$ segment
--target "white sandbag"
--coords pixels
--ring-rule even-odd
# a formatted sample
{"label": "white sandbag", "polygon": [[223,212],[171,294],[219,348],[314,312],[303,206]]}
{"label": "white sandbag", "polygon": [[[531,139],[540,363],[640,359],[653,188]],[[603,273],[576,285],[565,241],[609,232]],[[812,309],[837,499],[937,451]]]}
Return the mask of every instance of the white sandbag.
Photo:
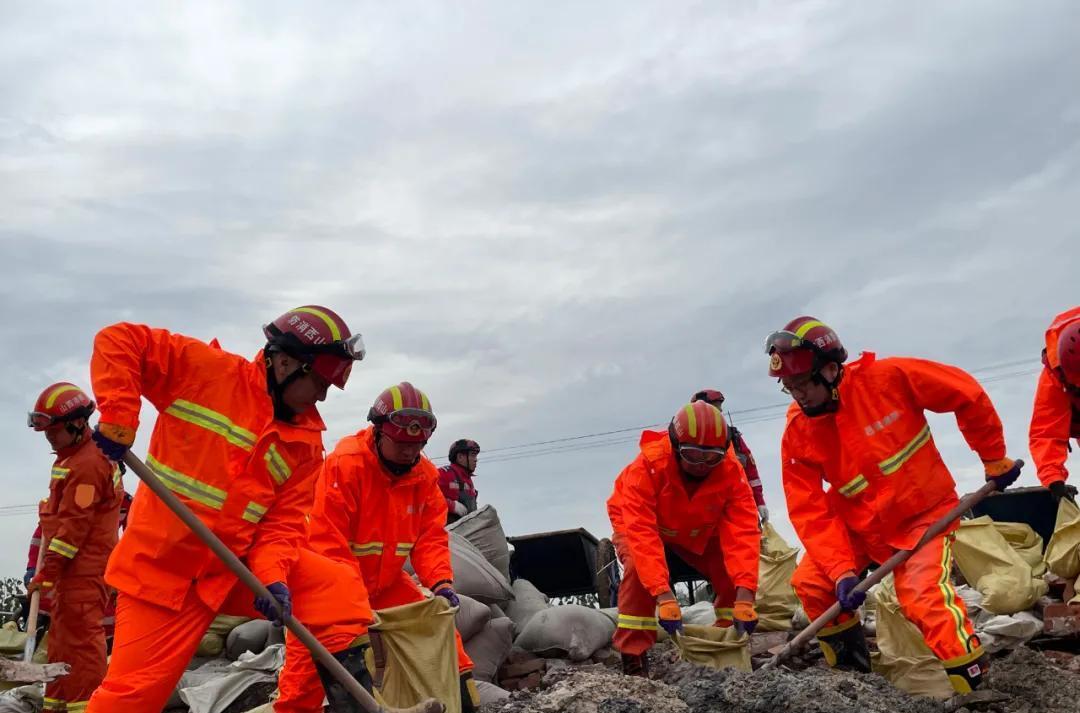
{"label": "white sandbag", "polygon": [[254,684],[276,681],[278,671],[284,666],[284,646],[276,645],[256,655],[245,653],[236,661],[229,664],[226,675],[217,675],[196,686],[180,688],[180,699],[190,707],[190,713],[221,713],[248,688]]}
{"label": "white sandbag", "polygon": [[510,692],[486,681],[477,681],[476,683],[480,699],[481,705],[485,705],[502,702],[510,697]]}
{"label": "white sandbag", "polygon": [[461,535],[451,532],[449,536],[455,589],[457,593],[465,595],[485,604],[498,604],[502,606],[513,599],[514,595],[507,579],[492,565],[488,562],[480,551]]}
{"label": "white sandbag", "polygon": [[550,607],[549,598],[527,580],[518,577],[512,585],[514,600],[507,605],[506,613],[514,622],[519,632],[523,631],[531,618],[537,613]]}
{"label": "white sandbag", "polygon": [[465,650],[474,663],[474,677],[479,681],[494,683],[499,668],[506,659],[514,645],[513,634],[513,622],[508,617],[489,621],[480,632],[464,643]]}
{"label": "white sandbag", "polygon": [[716,621],[715,609],[711,601],[700,601],[692,605],[682,608],[682,620],[685,625],[704,626],[712,626]]}
{"label": "white sandbag", "polygon": [[496,509],[490,505],[484,505],[477,510],[446,526],[448,531],[461,535],[476,547],[484,555],[485,559],[497,569],[508,582],[510,577],[509,570],[510,556],[505,534],[500,522]]}
{"label": "white sandbag", "polygon": [[459,594],[460,605],[455,616],[455,625],[463,641],[467,641],[481,631],[491,618],[491,612],[488,606],[475,600],[468,596]]}
{"label": "white sandbag", "polygon": [[495,604],[491,604],[489,607],[490,615],[490,619],[494,619],[503,618],[507,616],[506,612],[502,608]]}
{"label": "white sandbag", "polygon": [[41,713],[43,706],[43,693],[41,687],[36,685],[21,686],[0,692],[0,713]]}
{"label": "white sandbag", "polygon": [[536,613],[522,630],[515,642],[517,646],[538,655],[557,658],[569,658],[574,661],[585,661],[601,648],[610,645],[616,626],[607,615],[596,609],[572,604],[553,607]]}
{"label": "white sandbag", "polygon": [[1020,612],[1012,615],[994,615],[976,625],[976,631],[985,650],[989,653],[1016,648],[1043,632],[1043,622],[1031,612]]}
{"label": "white sandbag", "polygon": [[236,626],[226,637],[225,653],[226,657],[234,661],[240,658],[243,653],[248,652],[255,654],[261,653],[266,647],[270,631],[274,627],[270,621],[263,619],[255,619]]}

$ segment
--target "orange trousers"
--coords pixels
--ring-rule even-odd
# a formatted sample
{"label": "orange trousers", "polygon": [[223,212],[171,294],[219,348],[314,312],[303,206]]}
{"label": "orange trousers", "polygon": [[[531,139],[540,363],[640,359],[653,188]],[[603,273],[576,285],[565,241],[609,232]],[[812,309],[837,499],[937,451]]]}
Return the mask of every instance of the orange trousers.
{"label": "orange trousers", "polygon": [[[964,601],[960,598],[950,580],[952,565],[951,547],[954,535],[950,533],[928,543],[894,571],[896,594],[903,613],[921,632],[928,646],[946,667],[962,666],[978,658],[983,651],[967,613]],[[812,620],[820,615],[836,601],[835,584],[815,563],[812,557],[808,555],[801,560],[791,581],[808,617]],[[870,545],[871,553],[857,552],[856,568],[861,571],[873,561],[881,563],[894,553],[890,548]],[[855,614],[845,613],[828,624],[820,633],[826,635],[842,630]],[[857,547],[860,539],[853,537],[852,541]]]}
{"label": "orange trousers", "polygon": [[[112,654],[104,680],[90,698],[85,713],[124,713],[161,711],[195,653],[202,638],[218,612],[206,606],[191,589],[180,611],[174,611],[120,592],[117,599],[115,636]],[[253,607],[254,595],[241,584],[236,584],[221,608],[222,613],[255,618],[262,617]]]}
{"label": "orange trousers", "polygon": [[103,577],[63,577],[57,585],[51,608],[51,621],[49,631],[48,662],[67,662],[71,667],[70,674],[46,684],[43,710],[82,713],[95,689],[100,685],[106,673],[106,638],[102,622],[108,596]]}
{"label": "orange trousers", "polygon": [[[353,568],[307,550],[301,550],[299,559],[290,572],[288,584],[294,600],[294,614],[330,652],[337,653],[350,647],[359,638],[365,636],[372,621],[370,610],[398,606],[422,600],[424,596],[408,574],[402,571],[399,578],[388,588],[370,594],[370,608],[364,600],[365,588],[359,573]],[[286,637],[286,654],[285,665],[279,677],[279,698],[274,704],[274,713],[323,713],[324,691],[311,654],[290,632]],[[459,672],[472,671],[473,663],[464,650],[460,634],[455,631]]]}
{"label": "orange trousers", "polygon": [[[612,539],[618,558],[623,568],[623,573],[618,594],[618,616],[616,633],[613,638],[614,648],[622,653],[636,655],[644,653],[655,643],[657,636],[656,597],[649,592],[640,581],[634,561],[623,536],[616,532]],[[732,625],[735,588],[725,567],[719,544],[714,538],[701,555],[694,554],[682,548],[665,544],[665,549],[675,554],[707,577],[715,592],[714,606],[717,618],[717,626],[728,627]]]}

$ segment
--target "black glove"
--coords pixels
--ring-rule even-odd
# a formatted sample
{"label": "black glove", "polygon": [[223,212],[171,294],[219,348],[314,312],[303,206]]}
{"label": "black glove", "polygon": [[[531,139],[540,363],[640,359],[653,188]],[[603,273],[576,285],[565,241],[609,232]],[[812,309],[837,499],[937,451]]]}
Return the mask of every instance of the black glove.
{"label": "black glove", "polygon": [[1051,482],[1047,487],[1057,503],[1064,498],[1074,503],[1076,502],[1075,497],[1079,491],[1075,486],[1067,485],[1065,480]]}

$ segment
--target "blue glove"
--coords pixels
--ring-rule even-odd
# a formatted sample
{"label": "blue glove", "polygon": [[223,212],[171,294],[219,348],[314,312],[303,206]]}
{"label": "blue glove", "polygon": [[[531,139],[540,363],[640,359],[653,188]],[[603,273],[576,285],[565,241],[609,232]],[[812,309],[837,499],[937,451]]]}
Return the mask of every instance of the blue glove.
{"label": "blue glove", "polygon": [[97,446],[106,456],[111,461],[118,462],[122,460],[125,453],[129,450],[129,446],[111,439],[101,432],[100,425],[92,432],[92,439]]}
{"label": "blue glove", "polygon": [[24,587],[28,587],[30,582],[36,573],[36,569],[32,567],[26,569],[23,580]]}
{"label": "blue glove", "polygon": [[434,594],[445,598],[450,607],[460,607],[460,600],[450,584],[447,583],[437,588]]}
{"label": "blue glove", "polygon": [[864,602],[866,598],[866,593],[861,591],[854,591],[855,587],[860,583],[860,578],[854,575],[850,575],[840,579],[837,583],[836,587],[837,599],[841,606],[842,611],[849,612],[853,612],[859,608]]}
{"label": "blue glove", "polygon": [[[266,586],[273,599],[257,596],[254,603],[255,608],[277,627],[282,627],[285,618],[291,616],[292,607],[291,602],[291,597],[288,587],[282,582],[274,582]],[[282,610],[278,613],[277,605]]]}

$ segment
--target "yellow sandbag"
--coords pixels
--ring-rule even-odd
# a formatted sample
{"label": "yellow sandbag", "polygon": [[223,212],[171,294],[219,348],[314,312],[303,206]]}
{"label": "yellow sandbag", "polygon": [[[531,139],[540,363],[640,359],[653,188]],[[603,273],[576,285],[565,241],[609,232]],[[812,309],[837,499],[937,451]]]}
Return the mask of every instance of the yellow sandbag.
{"label": "yellow sandbag", "polygon": [[9,621],[0,627],[0,655],[9,658],[20,658],[24,651],[27,636],[26,632],[19,631],[15,622]]}
{"label": "yellow sandbag", "polygon": [[[458,609],[449,607],[441,596],[410,604],[376,611],[377,623],[371,626],[373,648],[380,644],[385,658],[385,666],[382,672],[382,684],[379,690],[386,705],[393,707],[410,707],[427,698],[435,698],[446,705],[446,713],[461,713],[460,695],[455,638],[455,615]],[[373,652],[369,650],[368,663],[370,671],[375,672]]]}
{"label": "yellow sandbag", "polygon": [[873,597],[867,598],[875,600],[877,645],[880,652],[872,656],[872,669],[898,688],[914,695],[920,695],[944,700],[954,695],[954,690],[942,665],[926,644],[920,630],[904,616],[896,595],[894,578],[890,573],[874,590]]}
{"label": "yellow sandbag", "polygon": [[1043,539],[1027,523],[1007,522],[999,522],[995,521],[994,526],[1007,542],[1031,567],[1034,576],[1039,577],[1045,573],[1046,567],[1043,561]]}
{"label": "yellow sandbag", "polygon": [[1059,504],[1055,528],[1045,551],[1044,560],[1050,572],[1065,579],[1072,579],[1080,575],[1080,507],[1063,497]]}
{"label": "yellow sandbag", "polygon": [[797,564],[799,549],[791,547],[776,531],[770,523],[766,523],[762,534],[756,607],[759,618],[758,631],[786,631],[791,629],[792,617],[799,606],[799,601],[791,583]]}
{"label": "yellow sandbag", "polygon": [[1038,599],[1048,591],[1047,583],[1033,575],[1031,566],[1013,549],[998,531],[991,518],[985,516],[961,521],[953,547],[956,563],[966,581],[982,595],[981,608],[996,614],[1007,615],[1030,609]]}
{"label": "yellow sandbag", "polygon": [[731,668],[747,672],[751,672],[751,662],[749,646],[750,637],[737,635],[733,627],[724,628],[712,626],[698,626],[686,625],[681,636],[675,637],[681,660],[716,669]]}
{"label": "yellow sandbag", "polygon": [[233,629],[241,624],[251,620],[249,617],[222,615],[217,615],[202,638],[196,652],[196,656],[203,657],[216,657],[221,656],[224,650],[227,636]]}

